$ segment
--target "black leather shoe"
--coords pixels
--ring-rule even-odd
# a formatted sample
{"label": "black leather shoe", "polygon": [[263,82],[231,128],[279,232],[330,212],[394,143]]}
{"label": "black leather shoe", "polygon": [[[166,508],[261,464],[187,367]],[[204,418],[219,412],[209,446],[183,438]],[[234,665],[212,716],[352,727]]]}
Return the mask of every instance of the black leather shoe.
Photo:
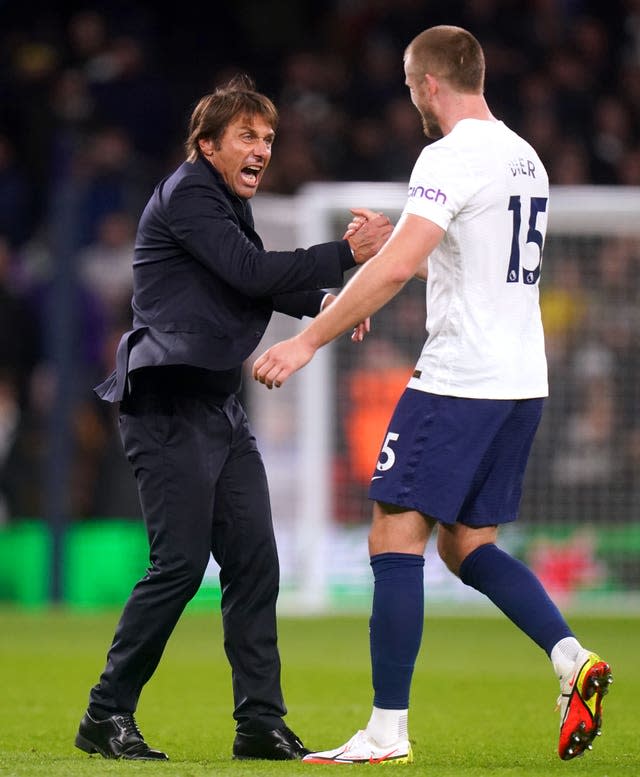
{"label": "black leather shoe", "polygon": [[80,723],[79,730],[75,740],[75,746],[89,754],[98,753],[107,759],[152,760],[168,760],[168,756],[163,752],[149,748],[139,730],[132,714],[128,713],[115,714],[103,720],[96,720],[87,712]]}
{"label": "black leather shoe", "polygon": [[233,746],[233,758],[241,759],[294,760],[302,758],[310,752],[288,727],[268,731],[252,733],[237,732]]}

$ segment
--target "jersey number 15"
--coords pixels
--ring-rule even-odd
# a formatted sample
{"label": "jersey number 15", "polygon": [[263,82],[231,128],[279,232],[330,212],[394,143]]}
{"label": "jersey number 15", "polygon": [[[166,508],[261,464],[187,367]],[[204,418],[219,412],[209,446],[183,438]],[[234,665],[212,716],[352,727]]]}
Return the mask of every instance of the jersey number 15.
{"label": "jersey number 15", "polygon": [[[548,197],[530,197],[528,229],[525,242],[537,244],[539,251],[538,265],[533,269],[522,267],[522,280],[524,284],[533,285],[538,281],[540,274],[544,236],[536,227],[536,222],[539,213],[546,212]],[[517,283],[520,279],[520,259],[521,247],[520,236],[522,217],[522,207],[520,195],[510,196],[508,209],[513,215],[513,227],[510,258],[507,276],[507,283]]]}

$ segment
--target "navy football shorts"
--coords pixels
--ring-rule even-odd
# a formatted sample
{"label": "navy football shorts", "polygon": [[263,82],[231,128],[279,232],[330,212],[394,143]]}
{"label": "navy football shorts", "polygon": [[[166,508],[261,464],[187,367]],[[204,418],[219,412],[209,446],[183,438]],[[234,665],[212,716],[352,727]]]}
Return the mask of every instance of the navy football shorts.
{"label": "navy football shorts", "polygon": [[450,524],[456,522],[478,527],[506,523],[516,519],[520,501],[525,470],[534,436],[540,420],[544,399],[501,400],[471,399],[437,395],[407,388],[398,402],[386,433],[369,489],[369,498],[420,512],[440,522]]}

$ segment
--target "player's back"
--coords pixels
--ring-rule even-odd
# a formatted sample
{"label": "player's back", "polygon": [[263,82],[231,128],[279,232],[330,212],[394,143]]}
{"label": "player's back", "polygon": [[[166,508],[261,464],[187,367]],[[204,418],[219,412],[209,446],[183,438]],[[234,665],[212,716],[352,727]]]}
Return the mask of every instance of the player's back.
{"label": "player's back", "polygon": [[516,398],[543,396],[547,394],[547,375],[538,294],[542,249],[547,222],[548,176],[535,150],[501,122],[466,119],[458,123],[451,133],[422,152],[412,175],[407,211],[432,220],[446,230],[445,237],[429,259],[427,290],[427,324],[428,336],[418,366],[422,374],[414,387],[438,393],[482,398]]}

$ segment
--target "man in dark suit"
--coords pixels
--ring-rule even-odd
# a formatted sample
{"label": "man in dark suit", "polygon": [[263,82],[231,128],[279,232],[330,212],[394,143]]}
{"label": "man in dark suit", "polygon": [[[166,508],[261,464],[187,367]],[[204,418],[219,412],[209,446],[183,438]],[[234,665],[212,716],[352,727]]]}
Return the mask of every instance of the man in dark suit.
{"label": "man in dark suit", "polygon": [[309,752],[283,721],[286,710],[281,689],[276,623],[279,570],[264,466],[238,397],[243,362],[257,347],[274,310],[298,317],[314,316],[334,298],[321,289],[341,285],[344,271],[372,257],[393,229],[386,217],[379,215],[349,238],[293,251],[266,251],[255,231],[249,200],[256,192],[269,161],[278,120],[276,107],[244,76],[200,99],[191,117],[186,161],[157,186],[140,219],[134,254],[133,328],[119,342],[114,373],[95,390],[105,401],[120,402],[120,431],[124,449],[134,471],[150,546],[150,567],[134,588],[124,608],[99,682],[92,688],[75,743],[82,750],[109,758],[167,760],[166,753],[149,748],[133,719],[141,690],[157,667],[167,641],[185,607],[200,586],[211,552],[220,566],[224,644],[232,670],[236,731],[233,753],[236,758],[297,759]]}

